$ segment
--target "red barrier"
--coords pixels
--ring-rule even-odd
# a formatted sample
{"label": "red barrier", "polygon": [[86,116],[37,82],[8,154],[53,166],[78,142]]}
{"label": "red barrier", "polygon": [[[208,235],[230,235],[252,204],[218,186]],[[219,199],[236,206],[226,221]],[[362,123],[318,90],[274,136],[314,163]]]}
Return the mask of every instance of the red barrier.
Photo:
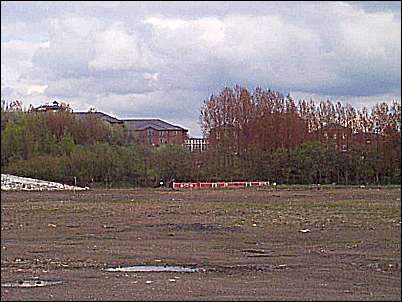
{"label": "red barrier", "polygon": [[184,188],[208,188],[229,187],[249,187],[264,186],[268,186],[270,185],[269,181],[263,181],[245,182],[240,181],[236,182],[199,182],[195,183],[191,182],[174,182],[172,183],[172,187],[173,189]]}

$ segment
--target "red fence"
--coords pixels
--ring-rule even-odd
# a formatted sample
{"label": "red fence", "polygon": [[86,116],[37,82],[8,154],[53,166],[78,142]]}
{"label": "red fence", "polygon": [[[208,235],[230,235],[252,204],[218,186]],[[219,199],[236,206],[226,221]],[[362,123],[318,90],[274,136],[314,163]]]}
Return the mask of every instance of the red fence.
{"label": "red fence", "polygon": [[189,182],[174,182],[172,183],[172,187],[173,189],[184,188],[208,188],[229,187],[253,187],[264,186],[268,186],[270,185],[269,181],[263,181],[247,182],[240,181],[236,182],[195,182],[197,183]]}

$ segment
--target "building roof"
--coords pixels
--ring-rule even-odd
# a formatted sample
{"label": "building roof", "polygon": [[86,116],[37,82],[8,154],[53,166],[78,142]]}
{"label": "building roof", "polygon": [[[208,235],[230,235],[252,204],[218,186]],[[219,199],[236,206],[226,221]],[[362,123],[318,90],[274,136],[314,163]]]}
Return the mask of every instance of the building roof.
{"label": "building roof", "polygon": [[158,119],[118,119],[108,115],[102,112],[74,112],[78,117],[83,118],[89,116],[94,116],[110,123],[117,123],[124,124],[128,130],[144,130],[148,128],[153,128],[153,129],[162,131],[163,130],[187,131],[188,130],[176,125],[171,124],[165,121]]}
{"label": "building roof", "polygon": [[143,130],[148,128],[152,128],[156,130],[168,130],[185,131],[189,131],[179,126],[174,125],[159,119],[123,119],[125,120],[120,120],[126,125],[129,130]]}
{"label": "building roof", "polygon": [[57,101],[53,101],[52,104],[48,104],[48,103],[43,105],[37,106],[39,107],[34,108],[34,111],[48,111],[52,110],[56,111],[63,108],[61,107]]}
{"label": "building roof", "polygon": [[94,116],[110,123],[123,123],[122,121],[108,115],[102,112],[73,112],[79,117],[83,117]]}
{"label": "building roof", "polygon": [[190,141],[188,140],[202,140],[207,141],[207,139],[203,137],[190,137],[186,140]]}

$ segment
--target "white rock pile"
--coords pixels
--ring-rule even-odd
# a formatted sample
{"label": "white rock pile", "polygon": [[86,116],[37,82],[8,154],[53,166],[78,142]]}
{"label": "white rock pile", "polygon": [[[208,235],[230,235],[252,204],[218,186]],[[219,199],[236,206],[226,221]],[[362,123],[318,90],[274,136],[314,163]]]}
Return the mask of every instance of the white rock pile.
{"label": "white rock pile", "polygon": [[86,187],[84,188],[82,187],[72,186],[59,183],[46,181],[35,179],[23,177],[16,176],[8,174],[1,174],[1,191],[21,191],[19,190],[27,191],[43,191],[66,190],[72,190],[76,191],[81,190],[86,190],[90,188]]}

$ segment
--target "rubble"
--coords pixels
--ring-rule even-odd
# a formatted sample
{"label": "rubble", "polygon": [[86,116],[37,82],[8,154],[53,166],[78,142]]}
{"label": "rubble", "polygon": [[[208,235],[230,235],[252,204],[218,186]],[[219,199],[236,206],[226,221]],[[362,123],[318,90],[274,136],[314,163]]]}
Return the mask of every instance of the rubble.
{"label": "rubble", "polygon": [[88,187],[80,187],[62,184],[60,183],[41,180],[23,177],[7,174],[1,174],[1,191],[43,191],[66,190],[71,190],[75,191],[84,190],[88,190]]}

